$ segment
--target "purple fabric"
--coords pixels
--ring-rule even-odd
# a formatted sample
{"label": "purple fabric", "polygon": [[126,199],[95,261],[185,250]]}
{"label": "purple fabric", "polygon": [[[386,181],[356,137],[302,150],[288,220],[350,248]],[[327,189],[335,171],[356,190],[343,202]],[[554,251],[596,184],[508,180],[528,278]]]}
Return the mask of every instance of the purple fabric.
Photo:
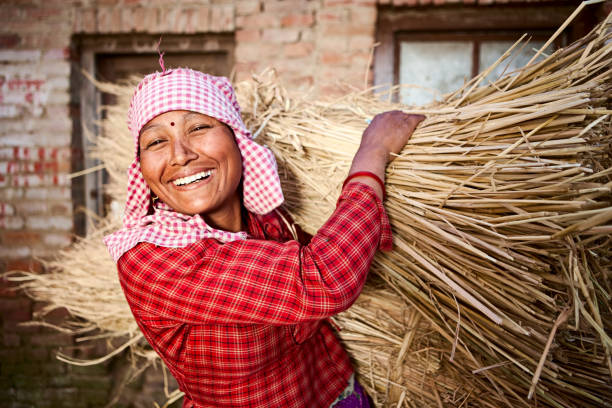
{"label": "purple fabric", "polygon": [[355,379],[353,392],[349,395],[343,399],[335,403],[331,408],[370,408],[368,397],[365,391]]}

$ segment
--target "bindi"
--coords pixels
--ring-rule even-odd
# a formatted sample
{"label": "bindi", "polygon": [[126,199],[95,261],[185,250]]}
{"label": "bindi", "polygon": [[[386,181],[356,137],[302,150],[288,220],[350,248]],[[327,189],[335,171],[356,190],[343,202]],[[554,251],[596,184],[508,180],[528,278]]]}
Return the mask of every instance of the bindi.
{"label": "bindi", "polygon": [[170,125],[173,126],[176,124],[174,122],[170,122]]}

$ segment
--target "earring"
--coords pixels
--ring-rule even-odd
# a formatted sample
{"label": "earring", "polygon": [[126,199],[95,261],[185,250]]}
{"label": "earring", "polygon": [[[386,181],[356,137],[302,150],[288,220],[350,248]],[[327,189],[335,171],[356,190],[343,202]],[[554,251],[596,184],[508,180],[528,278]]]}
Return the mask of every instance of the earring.
{"label": "earring", "polygon": [[157,196],[152,193],[151,195],[152,203],[154,203],[159,199],[158,196]]}

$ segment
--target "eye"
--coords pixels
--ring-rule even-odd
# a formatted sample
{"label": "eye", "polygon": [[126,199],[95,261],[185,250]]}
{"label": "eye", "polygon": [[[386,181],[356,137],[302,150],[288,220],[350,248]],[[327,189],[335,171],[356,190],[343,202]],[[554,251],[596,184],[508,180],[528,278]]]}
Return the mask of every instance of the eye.
{"label": "eye", "polygon": [[146,144],[145,149],[146,150],[150,149],[151,148],[164,142],[164,139],[154,139]]}
{"label": "eye", "polygon": [[213,127],[209,124],[198,124],[194,126],[189,130],[190,133],[212,128]]}

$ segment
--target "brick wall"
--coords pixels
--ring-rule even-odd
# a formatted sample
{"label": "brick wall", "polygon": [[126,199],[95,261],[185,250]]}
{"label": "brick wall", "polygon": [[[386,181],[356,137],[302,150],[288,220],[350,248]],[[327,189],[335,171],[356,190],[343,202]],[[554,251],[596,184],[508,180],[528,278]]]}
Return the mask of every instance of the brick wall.
{"label": "brick wall", "polygon": [[[287,86],[293,89],[313,88],[313,94],[332,95],[338,92],[336,81],[340,79],[363,87],[370,47],[373,43],[376,9],[374,1],[327,0],[319,1],[286,0],[184,1],[84,0],[80,1],[52,0],[2,1],[0,10],[0,271],[29,268],[41,273],[42,267],[33,257],[45,257],[70,244],[73,227],[73,208],[71,200],[70,163],[81,152],[71,150],[73,115],[78,114],[78,101],[71,102],[71,70],[79,70],[78,62],[70,55],[72,35],[145,33],[157,34],[232,33],[235,39],[236,78],[240,80],[269,66],[275,66]],[[82,347],[73,337],[45,328],[19,325],[32,319],[32,313],[42,307],[3,281],[0,285],[0,405],[12,407],[98,407],[110,400],[125,373],[126,359],[122,357],[96,367],[77,367],[64,364],[54,357],[58,349],[83,357],[101,355],[105,345]],[[159,371],[149,370],[140,380],[125,391],[119,406],[152,406],[152,401],[163,402],[163,380]],[[49,319],[56,323],[65,318],[65,312],[59,311]]]}

